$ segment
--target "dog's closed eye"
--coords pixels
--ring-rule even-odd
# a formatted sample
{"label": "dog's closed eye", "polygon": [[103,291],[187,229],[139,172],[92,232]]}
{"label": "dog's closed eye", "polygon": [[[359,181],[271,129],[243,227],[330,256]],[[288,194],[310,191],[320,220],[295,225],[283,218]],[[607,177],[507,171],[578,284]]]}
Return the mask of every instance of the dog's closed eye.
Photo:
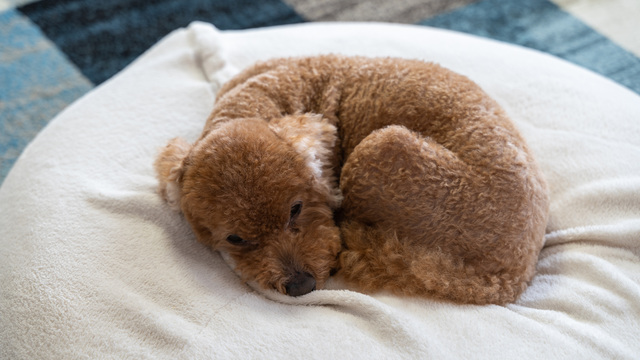
{"label": "dog's closed eye", "polygon": [[295,223],[295,221],[301,212],[302,208],[302,201],[297,201],[292,204],[290,211],[290,216],[288,224],[289,227],[292,227]]}
{"label": "dog's closed eye", "polygon": [[237,235],[233,234],[229,235],[228,235],[226,239],[230,244],[237,245],[245,245],[249,243],[241,237]]}

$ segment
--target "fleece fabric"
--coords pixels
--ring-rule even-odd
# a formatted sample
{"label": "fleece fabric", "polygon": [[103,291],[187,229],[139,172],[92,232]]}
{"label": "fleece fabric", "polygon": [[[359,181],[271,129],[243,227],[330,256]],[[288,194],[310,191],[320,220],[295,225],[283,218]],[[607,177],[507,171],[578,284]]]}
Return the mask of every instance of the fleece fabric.
{"label": "fleece fabric", "polygon": [[[319,23],[252,30],[222,32],[206,23],[195,23],[168,36],[123,71],[79,100],[54,119],[27,148],[0,188],[0,359],[120,358],[144,359],[259,358],[363,358],[372,359],[415,358],[488,359],[539,358],[633,359],[640,354],[640,144],[640,98],[636,94],[598,75],[553,57],[527,49],[448,31],[403,25]],[[196,140],[222,83],[257,60],[280,56],[309,55],[326,53],[416,58],[437,62],[476,81],[507,110],[538,159],[551,188],[551,212],[545,243],[532,284],[515,304],[504,306],[465,306],[418,298],[402,298],[384,294],[366,295],[344,289],[336,279],[322,290],[297,298],[258,293],[242,283],[219,255],[199,244],[182,216],[172,210],[158,197],[152,163],[159,149],[175,136]]]}

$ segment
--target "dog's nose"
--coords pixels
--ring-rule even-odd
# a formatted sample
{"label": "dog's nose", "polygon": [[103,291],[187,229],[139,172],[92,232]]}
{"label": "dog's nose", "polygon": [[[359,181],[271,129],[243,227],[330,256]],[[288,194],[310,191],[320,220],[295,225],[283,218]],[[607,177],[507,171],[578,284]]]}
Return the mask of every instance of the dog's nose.
{"label": "dog's nose", "polygon": [[315,279],[312,275],[307,272],[296,271],[293,276],[285,286],[286,291],[288,295],[293,296],[300,296],[308,293],[315,290],[316,283]]}

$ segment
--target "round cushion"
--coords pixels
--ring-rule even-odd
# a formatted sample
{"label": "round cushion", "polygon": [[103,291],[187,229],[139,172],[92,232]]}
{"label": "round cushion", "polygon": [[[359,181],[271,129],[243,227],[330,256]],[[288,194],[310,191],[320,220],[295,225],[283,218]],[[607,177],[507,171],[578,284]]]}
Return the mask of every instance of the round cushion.
{"label": "round cushion", "polygon": [[[640,98],[627,89],[579,67],[535,51],[452,32],[414,26],[379,24],[310,24],[241,31],[222,32],[205,23],[195,23],[168,36],[122,72],[69,107],[45,128],[22,155],[0,189],[0,358],[418,358],[634,358],[640,353],[640,188]],[[156,192],[157,182],[152,165],[157,152],[174,136],[196,140],[212,107],[216,92],[225,81],[253,62],[279,56],[310,55],[330,53],[415,58],[436,62],[473,79],[505,108],[537,157],[550,186],[552,204],[546,239],[533,282],[516,303],[505,306],[472,306],[381,294],[370,296],[332,286],[297,298],[266,298],[241,282],[219,255],[198,243],[183,217],[169,208]]]}

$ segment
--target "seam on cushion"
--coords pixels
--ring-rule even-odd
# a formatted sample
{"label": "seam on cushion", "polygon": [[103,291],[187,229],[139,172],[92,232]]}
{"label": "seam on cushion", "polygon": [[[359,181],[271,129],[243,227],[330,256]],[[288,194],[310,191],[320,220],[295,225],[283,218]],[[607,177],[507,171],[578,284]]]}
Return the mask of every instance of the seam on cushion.
{"label": "seam on cushion", "polygon": [[[640,233],[640,221],[637,219],[626,219],[612,224],[600,224],[581,226],[555,230],[545,235],[545,243],[544,248],[548,248],[557,245],[564,245],[568,243],[586,242],[596,245],[604,245],[609,247],[622,249],[634,252],[637,251],[636,244],[637,237]],[[611,243],[612,239],[615,243]]]}
{"label": "seam on cushion", "polygon": [[185,352],[189,350],[188,346],[197,342],[194,340],[199,338],[205,330],[209,328],[209,326],[214,319],[218,318],[220,312],[224,310],[228,307],[235,303],[240,299],[255,293],[254,291],[250,291],[234,297],[218,308],[211,314],[209,318],[204,325],[200,326],[198,331],[190,336],[184,345],[180,349],[176,351],[176,359],[181,359],[185,358]]}

